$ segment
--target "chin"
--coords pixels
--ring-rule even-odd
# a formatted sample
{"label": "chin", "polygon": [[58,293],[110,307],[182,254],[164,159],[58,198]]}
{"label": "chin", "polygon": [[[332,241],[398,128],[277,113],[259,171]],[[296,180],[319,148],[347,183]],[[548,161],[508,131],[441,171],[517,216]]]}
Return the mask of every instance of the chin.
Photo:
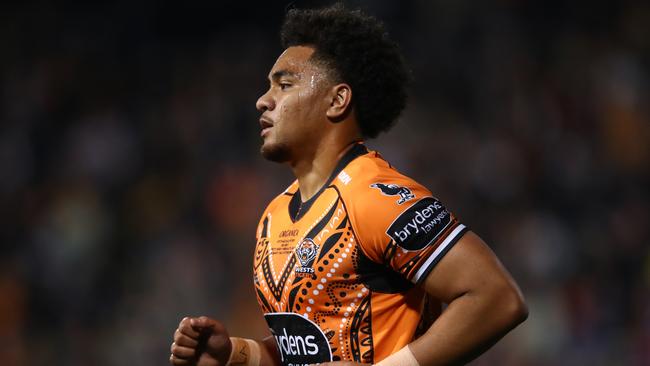
{"label": "chin", "polygon": [[271,144],[266,143],[261,146],[260,151],[261,155],[266,159],[270,161],[281,163],[286,162],[290,160],[290,151],[288,146],[279,143]]}

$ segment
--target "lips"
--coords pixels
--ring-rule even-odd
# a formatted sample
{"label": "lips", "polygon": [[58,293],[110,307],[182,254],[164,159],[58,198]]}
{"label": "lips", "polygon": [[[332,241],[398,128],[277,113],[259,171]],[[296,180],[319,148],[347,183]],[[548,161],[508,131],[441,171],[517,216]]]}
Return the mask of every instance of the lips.
{"label": "lips", "polygon": [[261,136],[264,137],[264,136],[273,126],[273,122],[269,119],[265,117],[261,117],[259,121],[260,122],[261,132]]}

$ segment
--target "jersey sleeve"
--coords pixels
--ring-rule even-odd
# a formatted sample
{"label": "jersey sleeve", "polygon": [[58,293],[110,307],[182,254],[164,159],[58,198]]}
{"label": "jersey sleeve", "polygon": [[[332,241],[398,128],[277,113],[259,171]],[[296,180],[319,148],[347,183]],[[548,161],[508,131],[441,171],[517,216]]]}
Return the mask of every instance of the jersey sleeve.
{"label": "jersey sleeve", "polygon": [[371,260],[389,267],[414,283],[420,283],[467,230],[447,208],[425,188],[405,176],[395,175],[369,182],[367,189],[358,191],[359,196],[354,198],[352,218],[355,231],[362,249]]}

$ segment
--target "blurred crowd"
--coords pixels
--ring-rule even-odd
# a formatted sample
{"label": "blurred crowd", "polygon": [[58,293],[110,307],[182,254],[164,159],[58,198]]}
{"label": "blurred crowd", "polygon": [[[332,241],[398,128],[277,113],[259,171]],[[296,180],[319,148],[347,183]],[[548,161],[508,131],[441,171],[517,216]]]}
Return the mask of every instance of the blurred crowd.
{"label": "blurred crowd", "polygon": [[[128,2],[124,0],[104,4],[37,1],[3,6],[0,16],[0,364],[5,365],[162,365],[167,362],[172,334],[182,316],[205,314],[222,320],[233,335],[260,337],[267,333],[253,293],[250,266],[256,224],[267,202],[294,180],[287,167],[264,161],[259,155],[259,127],[254,102],[267,86],[266,74],[280,51],[278,31],[288,1],[225,3]],[[604,2],[526,1],[367,1],[347,1],[381,18],[401,46],[414,77],[408,107],[393,131],[367,143],[403,172],[429,187],[452,211],[489,243],[521,286],[530,308],[530,319],[472,365],[650,365],[650,2],[629,0]],[[295,7],[323,5],[323,1],[293,1]]]}

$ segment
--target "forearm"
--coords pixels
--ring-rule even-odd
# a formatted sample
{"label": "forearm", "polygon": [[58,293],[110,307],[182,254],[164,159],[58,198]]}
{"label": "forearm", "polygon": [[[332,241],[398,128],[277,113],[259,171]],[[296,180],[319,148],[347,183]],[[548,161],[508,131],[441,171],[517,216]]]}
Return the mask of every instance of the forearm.
{"label": "forearm", "polygon": [[262,356],[260,366],[278,366],[281,364],[276,342],[273,336],[270,336],[259,342],[262,350]]}
{"label": "forearm", "polygon": [[408,345],[421,366],[436,365],[447,365],[464,364],[475,358],[495,343],[509,331],[526,318],[527,310],[520,295],[516,289],[506,288],[498,290],[491,290],[475,293],[469,292],[454,299],[423,336]]}

